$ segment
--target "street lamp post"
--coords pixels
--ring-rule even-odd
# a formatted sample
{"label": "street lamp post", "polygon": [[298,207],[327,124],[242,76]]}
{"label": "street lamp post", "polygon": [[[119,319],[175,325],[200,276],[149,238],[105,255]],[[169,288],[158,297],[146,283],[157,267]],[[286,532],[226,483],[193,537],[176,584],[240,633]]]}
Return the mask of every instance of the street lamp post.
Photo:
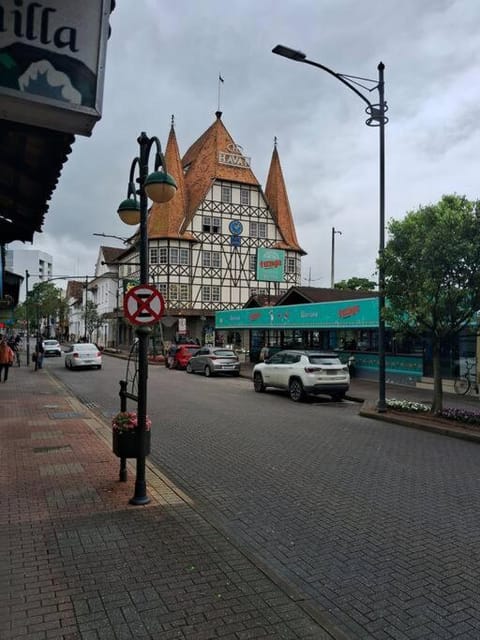
{"label": "street lamp post", "polygon": [[331,289],[335,288],[334,287],[334,275],[335,253],[335,234],[337,234],[341,235],[343,233],[339,230],[336,230],[335,227],[332,227],[331,253]]}
{"label": "street lamp post", "polygon": [[[134,159],[131,165],[127,195],[127,199],[120,204],[117,212],[124,223],[132,225],[140,225],[139,251],[140,267],[140,284],[148,285],[148,244],[147,221],[148,196],[152,201],[159,203],[167,202],[174,196],[176,189],[176,184],[174,180],[166,171],[165,159],[162,153],[160,142],[156,137],[150,138],[142,131],[137,141],[139,145],[139,156]],[[136,331],[138,338],[138,385],[137,402],[138,456],[136,460],[136,475],[134,496],[129,500],[132,505],[144,505],[150,502],[146,492],[145,463],[145,442],[147,411],[148,347],[148,342],[150,331],[149,326],[139,326]],[[149,158],[152,146],[156,145],[155,164],[154,172],[149,174],[148,169]],[[135,172],[137,168],[139,176],[136,180],[138,190],[135,186]],[[139,203],[135,196],[139,195]],[[158,171],[161,166],[164,171]]]}
{"label": "street lamp post", "polygon": [[28,309],[29,284],[29,275],[30,275],[27,269],[25,273],[26,275],[26,293],[25,302],[26,336],[26,361],[28,367],[30,363],[30,323]]}
{"label": "street lamp post", "polygon": [[[367,126],[379,127],[379,255],[378,278],[379,299],[378,306],[379,313],[378,320],[378,338],[379,376],[379,397],[377,405],[377,411],[382,413],[386,411],[385,357],[385,326],[384,317],[385,297],[384,286],[385,275],[381,260],[384,252],[385,240],[385,125],[388,121],[386,114],[388,108],[384,95],[384,71],[385,65],[381,62],[377,65],[378,75],[377,80],[338,73],[323,65],[308,59],[304,53],[282,45],[276,45],[271,52],[281,56],[316,67],[328,73],[344,84],[367,104],[366,110],[368,117],[366,121]],[[360,86],[368,92],[378,89],[379,103],[372,103],[355,85]],[[370,86],[365,86],[362,82],[370,83]]]}

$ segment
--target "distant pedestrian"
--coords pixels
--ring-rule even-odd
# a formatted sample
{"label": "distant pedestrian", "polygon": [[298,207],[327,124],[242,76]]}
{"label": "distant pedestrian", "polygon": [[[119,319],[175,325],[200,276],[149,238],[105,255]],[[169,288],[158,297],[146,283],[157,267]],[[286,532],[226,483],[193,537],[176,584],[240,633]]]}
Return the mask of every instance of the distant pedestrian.
{"label": "distant pedestrian", "polygon": [[43,368],[43,360],[44,354],[43,341],[40,335],[37,339],[34,352],[34,370],[41,369]]}
{"label": "distant pedestrian", "polygon": [[14,359],[14,352],[8,344],[3,335],[0,342],[0,382],[1,380],[2,370],[3,372],[3,382],[6,382],[8,379],[9,368],[13,365]]}

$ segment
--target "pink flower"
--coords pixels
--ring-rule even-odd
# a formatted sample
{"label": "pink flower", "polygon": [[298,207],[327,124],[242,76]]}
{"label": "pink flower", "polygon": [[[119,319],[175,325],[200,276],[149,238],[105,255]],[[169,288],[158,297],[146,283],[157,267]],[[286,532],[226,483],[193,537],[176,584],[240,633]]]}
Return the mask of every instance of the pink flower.
{"label": "pink flower", "polygon": [[[112,427],[114,431],[119,432],[130,432],[134,430],[138,427],[138,418],[136,412],[130,412],[126,411],[124,412],[120,412],[113,417],[112,422]],[[147,431],[151,429],[151,420],[147,415],[146,420],[146,429]]]}

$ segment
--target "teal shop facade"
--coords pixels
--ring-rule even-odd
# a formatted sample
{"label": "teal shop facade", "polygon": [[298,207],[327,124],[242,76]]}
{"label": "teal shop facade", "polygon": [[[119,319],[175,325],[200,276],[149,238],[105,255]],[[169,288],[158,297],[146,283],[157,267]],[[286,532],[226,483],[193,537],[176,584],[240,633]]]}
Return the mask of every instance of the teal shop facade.
{"label": "teal shop facade", "polygon": [[[263,346],[297,347],[335,350],[344,362],[353,354],[355,361],[355,373],[365,378],[377,379],[378,375],[378,297],[291,305],[239,309],[216,312],[215,328],[217,344],[230,346],[246,353],[251,362],[258,362],[260,350]],[[387,381],[413,385],[424,373],[424,348],[420,345],[408,345],[405,352],[401,351],[402,346],[386,327],[386,371]]]}

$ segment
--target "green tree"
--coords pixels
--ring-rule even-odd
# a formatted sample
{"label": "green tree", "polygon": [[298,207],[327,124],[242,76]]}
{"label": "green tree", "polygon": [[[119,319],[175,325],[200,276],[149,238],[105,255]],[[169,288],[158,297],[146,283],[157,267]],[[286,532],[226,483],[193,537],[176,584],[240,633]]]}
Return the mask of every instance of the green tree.
{"label": "green tree", "polygon": [[105,320],[105,314],[100,315],[97,310],[99,306],[90,300],[86,300],[85,316],[86,328],[89,342],[92,342],[93,333],[97,330],[104,324]]}
{"label": "green tree", "polygon": [[356,277],[351,277],[351,278],[337,282],[334,286],[335,289],[345,290],[364,291],[373,291],[376,287],[376,283],[366,278]]}
{"label": "green tree", "polygon": [[434,381],[432,412],[441,411],[443,404],[443,394],[440,367],[440,350],[442,343],[456,335],[470,324],[480,306],[480,204],[455,194],[445,196],[436,204],[421,207],[415,211],[408,212],[404,219],[390,221],[388,228],[390,237],[379,264],[383,264],[385,279],[385,293],[387,301],[384,318],[395,330],[408,335],[420,336],[428,334],[432,341]]}
{"label": "green tree", "polygon": [[65,302],[63,292],[51,282],[41,282],[35,284],[26,299],[25,304],[31,327],[33,331],[40,331],[43,319],[45,319],[48,325],[51,318],[57,320],[65,308]]}

